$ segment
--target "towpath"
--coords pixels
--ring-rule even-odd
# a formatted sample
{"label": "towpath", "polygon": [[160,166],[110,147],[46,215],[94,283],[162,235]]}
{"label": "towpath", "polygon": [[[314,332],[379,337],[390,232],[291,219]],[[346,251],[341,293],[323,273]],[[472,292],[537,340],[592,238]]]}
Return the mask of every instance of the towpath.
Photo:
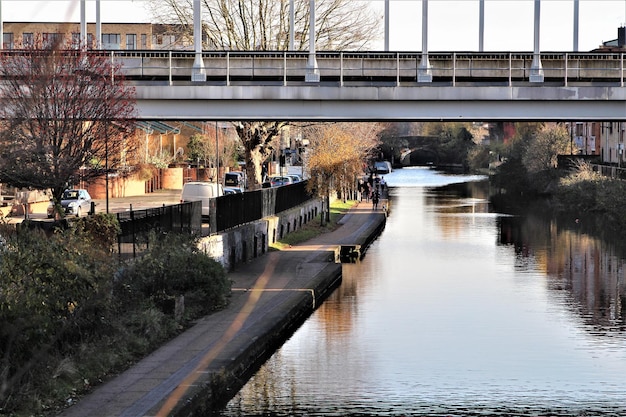
{"label": "towpath", "polygon": [[339,245],[365,246],[379,234],[385,222],[386,214],[382,209],[374,210],[370,202],[360,202],[341,221],[341,227],[286,250],[269,252],[237,268],[227,276],[234,282],[229,307],[201,319],[192,327],[151,354],[126,371],[106,382],[62,412],[60,417],[133,417],[187,415],[198,415],[209,410],[215,398],[234,394],[250,375],[312,312],[341,280],[341,264],[336,262]]}

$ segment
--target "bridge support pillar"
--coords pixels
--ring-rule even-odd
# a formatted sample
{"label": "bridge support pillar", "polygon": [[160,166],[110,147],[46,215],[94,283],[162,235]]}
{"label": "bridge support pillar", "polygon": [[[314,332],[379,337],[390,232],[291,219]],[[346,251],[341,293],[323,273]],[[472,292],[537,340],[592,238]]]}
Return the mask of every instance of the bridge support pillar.
{"label": "bridge support pillar", "polygon": [[542,83],[544,80],[544,74],[541,62],[540,55],[540,6],[541,0],[535,0],[534,6],[534,50],[533,61],[531,65],[530,75],[529,80],[531,82]]}
{"label": "bridge support pillar", "polygon": [[422,82],[428,83],[432,82],[432,72],[430,67],[430,63],[428,57],[428,0],[422,0],[422,52],[421,61],[418,68],[417,81]]}
{"label": "bridge support pillar", "polygon": [[195,55],[194,64],[193,64],[191,80],[193,82],[206,82],[206,72],[202,55],[202,39],[201,16],[201,7],[200,0],[194,0],[193,4],[194,22],[194,33]]}
{"label": "bridge support pillar", "polygon": [[318,66],[316,58],[316,53],[315,42],[316,38],[315,25],[315,0],[309,0],[310,13],[309,32],[310,43],[309,50],[309,54],[306,73],[305,74],[305,82],[320,82],[320,75]]}

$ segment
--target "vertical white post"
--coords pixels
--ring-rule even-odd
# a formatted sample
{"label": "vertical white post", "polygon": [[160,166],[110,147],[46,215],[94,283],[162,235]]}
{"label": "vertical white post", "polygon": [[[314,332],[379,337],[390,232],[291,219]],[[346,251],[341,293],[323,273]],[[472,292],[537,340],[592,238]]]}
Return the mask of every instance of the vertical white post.
{"label": "vertical white post", "polygon": [[87,43],[87,34],[86,11],[86,0],[81,0],[80,3],[80,47],[82,48],[86,47]]}
{"label": "vertical white post", "polygon": [[296,0],[290,0],[289,11],[289,50],[294,52],[295,48],[295,12],[294,1]]}
{"label": "vertical white post", "polygon": [[305,82],[320,82],[320,76],[317,62],[316,57],[315,42],[316,38],[315,23],[315,0],[309,0],[310,15],[309,30],[309,54],[306,74],[305,75]]}
{"label": "vertical white post", "polygon": [[429,62],[428,55],[428,0],[422,0],[422,50],[421,61],[419,66],[418,75],[418,82],[432,82],[432,75]]}
{"label": "vertical white post", "polygon": [[479,50],[480,52],[484,52],[484,22],[485,4],[484,0],[480,0],[479,5]]}
{"label": "vertical white post", "polygon": [[389,32],[390,30],[389,23],[390,15],[389,17],[390,11],[390,3],[389,5],[390,0],[385,0],[384,7],[384,51],[389,51]]}
{"label": "vertical white post", "polygon": [[200,0],[194,0],[193,3],[194,25],[194,34],[195,56],[192,72],[191,81],[194,82],[206,82],[206,72],[202,55],[202,37],[201,14],[201,5]]}
{"label": "vertical white post", "polygon": [[544,73],[542,67],[540,56],[540,6],[541,0],[534,0],[534,43],[533,60],[531,65],[530,78],[530,82],[544,82]]}
{"label": "vertical white post", "polygon": [[573,50],[574,52],[578,52],[579,44],[578,46],[579,36],[579,0],[574,0],[573,27]]}
{"label": "vertical white post", "polygon": [[95,42],[96,44],[94,45],[96,49],[102,49],[102,33],[101,10],[101,0],[96,0],[96,27],[95,38],[96,36]]}

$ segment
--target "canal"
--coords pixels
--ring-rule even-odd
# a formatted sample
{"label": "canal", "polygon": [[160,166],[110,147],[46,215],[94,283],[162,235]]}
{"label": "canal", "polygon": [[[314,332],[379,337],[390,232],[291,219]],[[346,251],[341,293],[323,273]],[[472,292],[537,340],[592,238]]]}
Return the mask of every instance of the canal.
{"label": "canal", "polygon": [[595,238],[584,230],[579,219],[552,220],[532,213],[513,215],[497,212],[489,201],[489,184],[479,177],[449,176],[424,168],[396,170],[385,178],[390,186],[391,210],[385,230],[359,263],[343,265],[343,284],[267,362],[222,411],[222,416],[410,416],[552,416],[626,416],[626,312],[625,253],[615,242]]}

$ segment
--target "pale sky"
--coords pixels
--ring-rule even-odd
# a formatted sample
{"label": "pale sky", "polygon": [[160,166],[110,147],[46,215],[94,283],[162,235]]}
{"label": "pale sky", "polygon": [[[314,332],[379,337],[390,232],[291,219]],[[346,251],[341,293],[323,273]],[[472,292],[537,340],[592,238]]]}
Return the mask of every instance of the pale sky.
{"label": "pale sky", "polygon": [[[433,51],[478,51],[479,0],[429,0],[429,15],[428,50]],[[485,24],[484,47],[485,51],[533,51],[534,0],[485,0]],[[579,0],[579,51],[586,51],[596,48],[605,41],[616,39],[618,27],[626,24],[626,0]],[[2,18],[5,22],[16,21],[63,21],[78,22],[80,14],[80,0],[0,0]],[[573,51],[573,0],[541,0],[540,50],[545,51]],[[390,0],[390,51],[421,51],[421,17],[422,5],[420,0]],[[126,22],[131,23],[148,22],[152,20],[146,8],[147,0],[101,0],[102,22]],[[351,0],[355,3],[369,4],[382,15],[384,0]],[[87,22],[95,22],[95,0],[87,0]],[[377,49],[382,49],[382,42]]]}

